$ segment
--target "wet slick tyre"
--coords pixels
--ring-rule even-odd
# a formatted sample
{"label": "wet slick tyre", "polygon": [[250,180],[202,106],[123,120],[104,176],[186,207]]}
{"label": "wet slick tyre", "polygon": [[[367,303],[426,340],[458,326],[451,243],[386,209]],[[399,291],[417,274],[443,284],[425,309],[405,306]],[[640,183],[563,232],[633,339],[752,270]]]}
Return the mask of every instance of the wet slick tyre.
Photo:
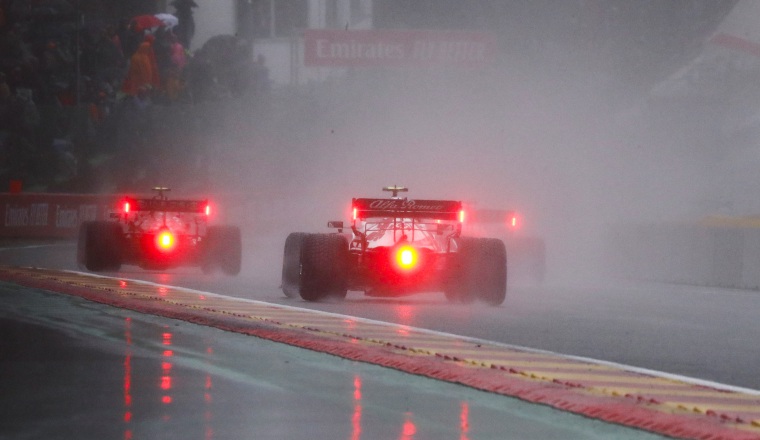
{"label": "wet slick tyre", "polygon": [[120,269],[122,264],[122,251],[124,244],[124,240],[121,226],[117,223],[102,221],[88,221],[80,224],[77,249],[77,262],[79,267],[93,272],[108,271],[116,271]]}
{"label": "wet slick tyre", "polygon": [[475,277],[475,285],[478,299],[487,304],[494,306],[502,304],[506,298],[507,282],[507,257],[505,245],[501,240],[492,238],[481,238],[478,242],[475,271],[477,274]]}
{"label": "wet slick tyre", "polygon": [[464,303],[468,304],[474,302],[475,298],[474,271],[474,261],[476,245],[478,239],[470,237],[460,237],[457,241],[457,252],[452,259],[452,265],[449,271],[449,280],[444,290],[447,300],[453,303]]}
{"label": "wet slick tyre", "polygon": [[301,271],[301,251],[304,238],[310,234],[301,232],[295,232],[288,235],[285,242],[283,256],[282,279],[282,290],[286,297],[295,298],[299,296]]}
{"label": "wet slick tyre", "polygon": [[309,234],[303,237],[300,258],[300,276],[299,291],[301,298],[307,301],[318,301],[329,297],[344,298],[347,292],[346,276],[348,265],[348,242],[344,236],[337,234]]}
{"label": "wet slick tyre", "polygon": [[207,234],[205,239],[206,247],[202,265],[202,270],[206,273],[210,273],[219,268],[224,274],[233,276],[239,274],[241,269],[242,252],[241,233],[239,228],[235,226],[217,226],[208,227]]}
{"label": "wet slick tyre", "polygon": [[505,245],[501,240],[489,238],[481,238],[463,237],[459,239],[457,256],[455,256],[450,279],[445,291],[446,298],[451,302],[470,303],[480,300],[490,305],[501,305],[506,298],[507,270],[507,258]]}

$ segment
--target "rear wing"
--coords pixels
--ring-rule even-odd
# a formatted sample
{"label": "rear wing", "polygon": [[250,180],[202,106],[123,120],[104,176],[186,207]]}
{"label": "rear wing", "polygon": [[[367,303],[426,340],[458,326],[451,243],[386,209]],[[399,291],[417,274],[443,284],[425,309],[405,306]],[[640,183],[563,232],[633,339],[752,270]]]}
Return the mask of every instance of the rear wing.
{"label": "rear wing", "polygon": [[157,198],[146,199],[132,198],[127,198],[122,200],[120,208],[125,213],[142,211],[157,212],[169,212],[192,213],[204,214],[208,215],[210,212],[210,206],[207,200],[172,200]]}
{"label": "rear wing", "polygon": [[352,198],[353,220],[382,217],[405,218],[421,218],[452,221],[463,221],[462,203],[458,201],[441,200],[397,199]]}
{"label": "rear wing", "polygon": [[514,210],[496,209],[468,209],[468,224],[476,227],[497,227],[499,232],[505,229],[509,232],[516,232],[524,229],[524,220],[523,215]]}
{"label": "rear wing", "polygon": [[468,222],[477,223],[498,223],[515,225],[518,216],[516,211],[512,210],[494,209],[474,209],[470,213]]}

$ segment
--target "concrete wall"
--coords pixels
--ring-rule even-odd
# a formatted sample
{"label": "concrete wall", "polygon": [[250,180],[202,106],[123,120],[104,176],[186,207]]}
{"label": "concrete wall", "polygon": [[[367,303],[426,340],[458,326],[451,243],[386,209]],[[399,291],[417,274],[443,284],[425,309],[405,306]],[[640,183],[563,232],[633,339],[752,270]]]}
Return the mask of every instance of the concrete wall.
{"label": "concrete wall", "polygon": [[743,227],[725,227],[694,224],[640,224],[613,227],[607,241],[607,254],[613,273],[624,278],[720,287],[750,289],[760,289],[760,229]]}
{"label": "concrete wall", "polygon": [[[191,44],[190,50],[194,51],[198,49],[210,38],[214,36],[223,34],[234,35],[236,31],[235,16],[235,0],[195,0],[199,7],[194,9],[194,19],[196,26],[195,34]],[[169,7],[170,11],[173,12],[173,8]]]}

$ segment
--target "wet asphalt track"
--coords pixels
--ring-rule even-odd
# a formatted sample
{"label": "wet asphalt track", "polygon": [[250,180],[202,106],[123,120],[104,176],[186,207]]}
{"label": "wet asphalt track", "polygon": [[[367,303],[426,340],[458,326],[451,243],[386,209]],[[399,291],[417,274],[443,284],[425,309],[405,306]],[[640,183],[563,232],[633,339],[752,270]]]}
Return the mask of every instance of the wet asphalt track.
{"label": "wet asphalt track", "polygon": [[[753,312],[760,303],[759,296],[754,292],[657,285],[618,285],[611,287],[590,287],[512,286],[506,303],[501,307],[493,308],[479,305],[468,307],[449,305],[441,295],[433,294],[394,299],[367,298],[352,291],[345,302],[312,304],[284,298],[277,288],[277,277],[260,277],[244,273],[238,277],[208,276],[192,269],[179,269],[165,273],[150,273],[126,267],[118,276],[183,286],[228,295],[358,316],[496,341],[605,360],[749,388],[760,388],[753,367],[760,358],[750,347],[760,334],[760,329]],[[199,424],[201,408],[179,411],[174,415],[157,417],[163,406],[141,408],[147,419],[159,418],[146,425],[143,419],[128,429],[121,425],[136,415],[137,410],[125,412],[123,401],[116,413],[122,418],[119,428],[110,432],[109,438],[127,438],[146,426],[160,427],[158,433],[174,424],[193,427],[195,435],[203,431],[205,438],[235,438],[243,432],[230,436],[234,429],[272,433],[279,429],[291,430],[283,438],[305,438],[309,430],[283,424],[283,417],[276,423],[253,423],[254,416],[232,416],[236,412],[216,411],[215,420],[220,423],[202,429]],[[440,438],[415,416],[422,413],[439,414],[450,413],[446,419],[475,415],[471,408],[496,396],[483,395],[448,402],[453,409],[443,410],[430,402],[447,400],[412,392],[403,398],[405,408],[410,410],[408,402],[419,396],[421,402],[410,411],[399,412],[398,408],[386,409],[399,420],[397,434],[387,438]],[[32,244],[12,243],[0,251],[0,264],[10,264],[73,269],[73,245],[65,242]],[[39,322],[11,332],[16,335],[34,335],[33,341],[53,339],[52,347],[75,345],[74,358],[101,357],[102,338],[87,338],[75,331],[63,331],[64,337],[60,336],[61,328],[39,327]],[[498,432],[519,432],[521,424],[514,421],[508,425],[481,425],[482,431],[463,429],[462,424],[451,424],[443,438],[499,438]],[[316,374],[309,384],[323,383],[329,391],[340,388],[326,380],[324,369],[333,370],[316,354],[303,355],[300,350],[273,345],[274,359],[284,351],[295,350],[296,357],[316,355],[305,368],[293,367],[296,371]],[[524,435],[515,438],[561,438],[586,438],[582,427],[570,434],[545,431],[544,423],[556,426],[541,415],[542,422],[529,421]],[[350,409],[351,394],[354,398],[351,419],[357,419],[357,384],[383,374],[342,371],[339,381],[353,383],[353,391],[346,392],[341,405]],[[111,382],[120,377],[122,388],[119,399],[124,400],[125,352],[123,348],[112,355],[112,367],[104,367],[109,361],[102,361],[104,375],[96,378],[112,376]],[[138,314],[125,317],[118,313],[116,329],[101,330],[106,333],[124,332],[124,325],[151,321]],[[148,383],[139,388],[159,400],[164,397],[154,384],[161,379],[145,377]],[[37,362],[49,363],[48,355],[60,358],[63,351],[34,349]],[[197,362],[210,347],[193,346],[182,350],[191,354],[197,375]],[[325,420],[346,419],[348,411],[344,408],[333,414],[329,411],[319,417]],[[384,437],[368,434],[379,427],[370,427],[369,417],[359,425],[368,439]],[[394,407],[398,400],[392,394],[380,398],[379,406]],[[164,343],[156,329],[152,337],[145,337],[146,345]],[[266,382],[291,383],[292,374],[284,374]],[[159,352],[147,356],[157,365],[166,365]],[[191,329],[186,340],[205,339],[195,333],[208,330]],[[230,352],[224,359],[245,359],[245,354]],[[300,411],[305,414],[321,406],[313,402]],[[93,327],[93,323],[86,320],[72,327]],[[335,437],[361,438],[354,429],[350,434]],[[88,399],[88,404],[95,406],[83,412],[89,414],[99,406]],[[12,388],[24,395],[22,381]],[[76,397],[82,388],[73,387],[77,392],[63,394]],[[178,386],[176,390],[179,396],[189,390]],[[92,422],[92,430],[103,429],[98,422]],[[139,383],[144,377],[137,375],[129,380]],[[183,361],[177,363],[174,371],[181,371]],[[154,366],[153,371],[160,378],[160,367]],[[253,425],[243,424],[240,420],[249,418]],[[9,320],[3,320],[3,328],[10,328]],[[241,362],[245,365],[257,365],[261,360],[254,362]],[[51,378],[51,395],[57,381]],[[228,391],[222,395],[248,394]],[[426,416],[422,420],[435,420],[435,415]],[[275,407],[290,407],[293,403],[284,403]],[[388,384],[379,383],[378,389],[386,389]],[[158,329],[166,323],[152,322]],[[268,371],[278,370],[277,366],[269,365]],[[198,396],[203,386],[195,385]],[[418,436],[406,436],[414,429]],[[221,377],[217,381],[223,383],[229,378]],[[283,364],[292,364],[293,360],[288,358]],[[45,417],[59,418],[51,413]],[[60,320],[51,317],[48,322]]]}

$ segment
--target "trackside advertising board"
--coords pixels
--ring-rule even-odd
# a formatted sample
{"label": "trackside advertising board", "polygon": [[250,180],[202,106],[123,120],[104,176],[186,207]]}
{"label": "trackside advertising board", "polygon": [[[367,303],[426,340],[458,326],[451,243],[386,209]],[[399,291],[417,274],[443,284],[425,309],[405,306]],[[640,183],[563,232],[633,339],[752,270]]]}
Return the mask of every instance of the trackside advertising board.
{"label": "trackside advertising board", "polygon": [[403,30],[355,30],[309,29],[304,32],[304,64],[308,67],[451,67],[480,68],[490,63],[495,55],[496,40],[492,34],[480,32],[451,31]]}
{"label": "trackside advertising board", "polygon": [[68,194],[0,193],[0,214],[2,218],[0,225],[0,237],[19,238],[68,238],[77,236],[79,225],[85,221],[106,219],[109,211],[114,207],[119,199],[117,195],[72,195]]}

